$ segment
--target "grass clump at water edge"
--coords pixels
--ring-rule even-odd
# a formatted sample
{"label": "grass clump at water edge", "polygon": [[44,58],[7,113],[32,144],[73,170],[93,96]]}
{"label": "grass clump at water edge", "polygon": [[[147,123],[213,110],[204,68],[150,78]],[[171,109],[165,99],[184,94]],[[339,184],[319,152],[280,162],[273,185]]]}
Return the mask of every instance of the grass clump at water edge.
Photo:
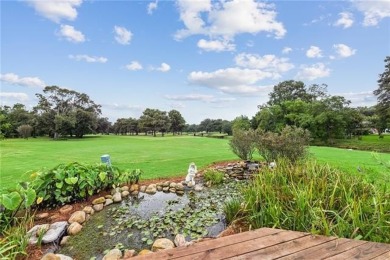
{"label": "grass clump at water edge", "polygon": [[[316,234],[390,243],[390,191],[386,185],[375,185],[367,182],[363,177],[346,174],[341,171],[313,161],[308,161],[295,164],[280,161],[277,168],[273,170],[268,169],[258,175],[249,186],[243,189],[243,199],[245,206],[238,212],[228,212],[229,208],[225,206],[225,215],[243,216],[246,223],[252,228],[268,227],[299,231],[310,232]],[[231,207],[236,211],[238,207]]]}

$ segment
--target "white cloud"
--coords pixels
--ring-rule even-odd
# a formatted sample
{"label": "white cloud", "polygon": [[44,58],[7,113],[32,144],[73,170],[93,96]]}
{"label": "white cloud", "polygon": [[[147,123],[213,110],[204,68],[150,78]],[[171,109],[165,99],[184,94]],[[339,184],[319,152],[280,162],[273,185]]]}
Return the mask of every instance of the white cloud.
{"label": "white cloud", "polygon": [[9,100],[13,100],[19,102],[24,102],[28,100],[29,100],[29,98],[27,94],[25,93],[7,92],[0,92],[1,101],[3,101],[3,99]]}
{"label": "white cloud", "polygon": [[352,26],[354,22],[352,13],[346,12],[343,12],[339,13],[340,18],[334,23],[334,26],[341,26],[345,29],[350,27]]}
{"label": "white cloud", "polygon": [[364,17],[363,25],[366,26],[374,26],[378,24],[382,19],[390,17],[390,0],[383,0],[379,1],[353,1],[353,2],[355,6],[359,11],[363,13]]}
{"label": "white cloud", "polygon": [[131,63],[126,65],[126,69],[133,71],[142,70],[143,68],[143,66],[137,61],[132,61]]}
{"label": "white cloud", "polygon": [[149,15],[153,14],[153,11],[157,9],[158,5],[158,1],[157,0],[154,2],[152,2],[148,4],[148,6],[147,11]]}
{"label": "white cloud", "polygon": [[310,46],[310,47],[306,52],[306,56],[310,58],[319,58],[323,57],[322,55],[322,51],[319,47],[315,46]]}
{"label": "white cloud", "polygon": [[13,73],[8,73],[4,74],[0,74],[0,79],[1,81],[9,84],[22,86],[27,87],[34,87],[43,88],[46,86],[45,82],[40,79],[37,77],[20,77],[17,75]]}
{"label": "white cloud", "polygon": [[364,92],[359,92],[337,93],[333,95],[335,95],[342,96],[351,101],[352,102],[351,105],[355,107],[360,106],[371,106],[376,104],[377,103],[377,99],[375,95],[374,95],[372,91],[362,91]]}
{"label": "white cloud", "polygon": [[175,38],[179,40],[192,35],[200,34],[207,35],[213,38],[222,37],[225,39],[233,39],[237,34],[248,33],[255,34],[261,32],[265,32],[273,34],[277,38],[281,38],[285,35],[286,31],[282,23],[276,20],[276,13],[274,5],[255,1],[256,0],[239,0],[211,2],[211,0],[200,1],[186,0],[178,0],[178,6],[180,13],[180,18],[185,25],[185,29],[180,30],[175,34]]}
{"label": "white cloud", "polygon": [[271,78],[275,75],[273,73],[256,69],[227,68],[211,72],[194,71],[189,74],[188,79],[190,83],[203,86],[210,88],[219,90],[224,93],[233,94],[240,94],[244,95],[249,94],[262,92],[264,91],[264,87],[255,86],[256,83],[261,80],[267,78]]}
{"label": "white cloud", "polygon": [[111,110],[128,111],[142,111],[143,109],[144,108],[138,105],[129,105],[113,103],[114,104],[103,104],[102,106],[106,108],[113,109]]}
{"label": "white cloud", "polygon": [[82,4],[82,0],[59,0],[61,1],[55,0],[50,1],[36,0],[26,0],[32,6],[33,6],[37,13],[48,19],[58,23],[63,19],[70,20],[72,21],[76,19],[78,13],[76,8]]}
{"label": "white cloud", "polygon": [[281,77],[280,73],[286,72],[294,68],[294,64],[290,63],[288,58],[279,58],[274,55],[268,55],[260,56],[255,54],[239,53],[235,58],[235,62],[238,66],[251,69],[258,69],[263,71],[272,73],[272,78],[279,78]]}
{"label": "white cloud", "polygon": [[180,101],[200,101],[208,103],[221,103],[230,102],[236,100],[236,98],[232,97],[227,97],[217,98],[212,95],[196,94],[190,94],[186,95],[165,95],[165,98],[169,100]]}
{"label": "white cloud", "polygon": [[128,30],[124,27],[118,26],[114,26],[115,38],[115,39],[119,44],[126,45],[130,44],[130,42],[132,38],[133,35],[131,31]]}
{"label": "white cloud", "polygon": [[288,47],[284,47],[282,51],[283,54],[287,54],[291,52],[292,50],[292,48]]}
{"label": "white cloud", "polygon": [[90,63],[105,63],[109,60],[107,58],[103,57],[92,56],[86,55],[69,55],[68,57],[71,59],[78,61],[84,61]]}
{"label": "white cloud", "polygon": [[167,65],[169,64],[163,62],[160,66],[161,67],[155,68],[155,70],[163,72],[167,72],[171,69],[170,65]]}
{"label": "white cloud", "polygon": [[330,69],[325,66],[325,64],[321,63],[317,63],[310,66],[302,65],[300,70],[296,76],[297,79],[304,80],[314,80],[318,78],[326,77],[330,75]]}
{"label": "white cloud", "polygon": [[338,56],[338,57],[342,58],[346,58],[352,56],[356,53],[356,49],[352,49],[352,48],[344,44],[334,44],[333,47],[335,50]]}
{"label": "white cloud", "polygon": [[202,39],[198,41],[197,46],[201,49],[205,51],[213,51],[218,52],[227,51],[231,51],[235,50],[235,45],[231,43],[227,40],[212,40],[208,41],[204,39]]}
{"label": "white cloud", "polygon": [[83,33],[74,29],[74,27],[69,25],[61,25],[61,29],[60,30],[59,35],[63,37],[67,40],[71,42],[75,42],[76,43],[85,41],[85,37]]}

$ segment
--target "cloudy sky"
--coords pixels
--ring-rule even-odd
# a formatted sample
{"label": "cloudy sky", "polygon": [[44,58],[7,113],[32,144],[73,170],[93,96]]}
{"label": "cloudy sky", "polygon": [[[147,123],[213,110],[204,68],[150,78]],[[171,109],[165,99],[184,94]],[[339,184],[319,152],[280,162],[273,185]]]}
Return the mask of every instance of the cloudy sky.
{"label": "cloudy sky", "polygon": [[37,103],[34,94],[41,92],[45,85],[55,85],[86,93],[97,103],[102,105],[103,115],[113,121],[120,117],[139,117],[145,108],[155,108],[166,111],[178,109],[189,123],[197,123],[206,118],[221,118],[230,120],[240,115],[254,116],[258,105],[266,102],[272,86],[282,81],[292,79],[301,80],[308,84],[327,84],[329,93],[344,96],[352,101],[354,106],[374,105],[377,101],[371,92],[377,88],[378,75],[384,71],[384,57],[390,54],[390,0],[376,1],[277,1],[231,0],[213,1],[201,0],[155,1],[105,1],[61,0],[57,1],[26,0],[24,1],[1,1],[1,103],[8,106],[20,101],[30,108]]}

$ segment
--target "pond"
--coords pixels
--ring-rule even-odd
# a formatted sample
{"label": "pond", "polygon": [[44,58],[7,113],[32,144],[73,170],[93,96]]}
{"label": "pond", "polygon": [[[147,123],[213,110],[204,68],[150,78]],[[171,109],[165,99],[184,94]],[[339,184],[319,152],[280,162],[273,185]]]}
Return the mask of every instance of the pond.
{"label": "pond", "polygon": [[174,193],[157,192],[154,196],[142,193],[136,198],[127,198],[119,204],[114,204],[93,215],[83,228],[82,232],[70,238],[66,246],[62,247],[58,252],[79,259],[102,259],[107,251],[114,248],[123,249],[133,249],[137,251],[150,248],[155,239],[164,237],[173,240],[176,234],[183,234],[187,241],[195,240],[204,237],[215,237],[227,227],[223,211],[224,201],[239,196],[240,186],[244,185],[244,181],[231,180],[215,187],[205,188],[200,193],[187,189],[183,195],[179,196]]}

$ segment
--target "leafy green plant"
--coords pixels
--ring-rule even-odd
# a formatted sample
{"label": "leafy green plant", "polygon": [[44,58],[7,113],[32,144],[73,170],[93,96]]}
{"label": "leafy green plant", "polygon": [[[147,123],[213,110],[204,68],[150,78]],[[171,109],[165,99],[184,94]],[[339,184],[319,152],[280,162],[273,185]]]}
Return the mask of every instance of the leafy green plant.
{"label": "leafy green plant", "polygon": [[245,130],[237,129],[233,132],[233,136],[229,143],[231,149],[240,159],[245,160],[251,160],[252,158],[253,153],[255,150],[255,133],[252,129],[248,130]]}
{"label": "leafy green plant", "polygon": [[224,179],[224,173],[214,170],[207,170],[204,174],[204,178],[205,182],[211,182],[212,185],[217,185],[223,183]]}
{"label": "leafy green plant", "polygon": [[390,193],[387,185],[376,186],[364,180],[364,176],[348,174],[337,169],[311,161],[294,163],[287,161],[280,161],[277,168],[270,170],[266,169],[260,174],[244,189],[243,193],[245,208],[243,212],[246,222],[254,228],[265,227],[271,227],[292,230],[310,232],[317,234],[350,238],[389,243],[390,239]]}
{"label": "leafy green plant", "polygon": [[223,207],[223,211],[225,215],[227,223],[228,224],[229,224],[233,222],[233,220],[239,219],[243,214],[242,199],[240,199],[236,197],[232,198],[227,199]]}

